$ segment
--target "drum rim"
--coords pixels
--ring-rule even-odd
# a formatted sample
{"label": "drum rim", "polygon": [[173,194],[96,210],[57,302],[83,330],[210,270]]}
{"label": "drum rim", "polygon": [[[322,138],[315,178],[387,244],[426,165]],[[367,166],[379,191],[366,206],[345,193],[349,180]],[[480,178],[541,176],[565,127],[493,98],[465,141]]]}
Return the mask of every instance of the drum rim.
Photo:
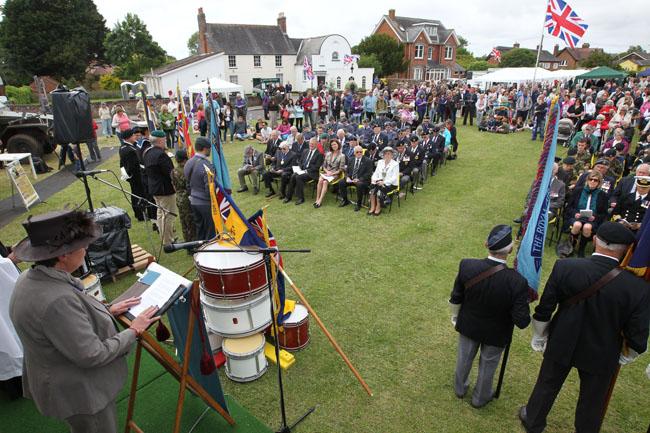
{"label": "drum rim", "polygon": [[240,299],[259,294],[259,293],[268,289],[268,283],[262,286],[254,289],[247,292],[238,292],[237,294],[229,295],[224,295],[211,292],[205,289],[202,281],[200,287],[201,292],[205,293],[209,297],[216,299]]}
{"label": "drum rim", "polygon": [[250,265],[230,268],[216,268],[203,266],[195,261],[194,263],[196,268],[203,272],[210,274],[210,271],[216,271],[213,275],[224,274],[237,274],[247,270],[251,270],[256,269],[265,265],[264,260],[258,261]]}
{"label": "drum rim", "polygon": [[225,372],[226,376],[230,379],[236,382],[244,383],[245,382],[250,382],[255,380],[262,376],[268,369],[268,362],[267,360],[265,367],[259,372],[255,375],[244,378],[240,378],[232,376],[228,368],[227,364],[226,363]]}
{"label": "drum rim", "polygon": [[271,320],[249,331],[238,333],[230,334],[232,333],[226,333],[218,331],[211,326],[206,322],[206,327],[212,332],[221,336],[225,338],[230,338],[234,339],[246,337],[259,333],[259,331],[270,324]]}
{"label": "drum rim", "polygon": [[297,303],[296,304],[294,308],[294,312],[296,307],[301,307],[301,309],[304,309],[307,314],[305,318],[297,322],[287,322],[286,320],[290,319],[291,315],[285,319],[285,320],[282,324],[283,327],[297,327],[304,323],[304,322],[309,321],[309,311],[304,305]]}
{"label": "drum rim", "polygon": [[200,299],[201,305],[206,305],[216,310],[223,311],[231,311],[236,308],[230,307],[218,306],[205,302],[204,301],[204,297],[210,298],[215,300],[224,301],[231,301],[240,300],[248,298],[251,298],[251,300],[247,302],[243,302],[237,306],[240,307],[244,306],[251,307],[256,306],[262,303],[266,299],[271,300],[264,291],[260,291],[256,293],[249,293],[248,296],[244,296],[239,298],[219,298],[210,296],[200,289]]}
{"label": "drum rim", "polygon": [[224,341],[222,343],[222,350],[225,355],[232,358],[239,359],[248,359],[264,351],[264,347],[266,343],[266,339],[265,339],[263,334],[257,332],[251,335],[258,334],[261,336],[261,345],[254,350],[250,352],[245,352],[242,354],[234,354],[228,351],[225,346],[226,339],[238,339],[236,338],[224,338]]}

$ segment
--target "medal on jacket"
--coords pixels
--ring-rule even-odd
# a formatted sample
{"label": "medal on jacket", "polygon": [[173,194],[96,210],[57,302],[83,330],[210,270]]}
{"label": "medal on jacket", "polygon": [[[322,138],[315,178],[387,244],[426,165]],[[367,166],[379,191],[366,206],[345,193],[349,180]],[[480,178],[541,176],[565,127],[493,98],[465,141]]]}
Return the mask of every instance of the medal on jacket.
{"label": "medal on jacket", "polygon": [[641,207],[645,209],[648,209],[650,205],[650,201],[649,200],[645,200],[641,203]]}
{"label": "medal on jacket", "polygon": [[610,182],[608,181],[604,181],[601,187],[601,188],[605,193],[609,193],[608,192],[610,188]]}

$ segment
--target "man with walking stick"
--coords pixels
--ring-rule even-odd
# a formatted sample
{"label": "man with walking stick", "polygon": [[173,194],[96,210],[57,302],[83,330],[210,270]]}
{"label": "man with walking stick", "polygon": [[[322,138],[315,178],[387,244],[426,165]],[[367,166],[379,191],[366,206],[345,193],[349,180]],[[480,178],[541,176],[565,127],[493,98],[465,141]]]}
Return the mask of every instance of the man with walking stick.
{"label": "man with walking stick", "polygon": [[589,258],[563,259],[556,262],[533,317],[533,337],[531,343],[532,349],[545,354],[535,386],[526,405],[520,408],[519,417],[528,433],[541,433],[546,425],[546,418],[570,370],[576,367],[580,378],[580,388],[574,423],[576,433],[595,433],[599,431],[606,408],[620,365],[626,365],[646,350],[650,320],[650,284],[619,267],[619,263],[635,239],[634,234],[620,223],[606,222],[600,226],[594,239],[595,253]]}
{"label": "man with walking stick", "polygon": [[[471,402],[474,408],[481,408],[498,396],[492,389],[493,379],[504,349],[510,345],[514,325],[522,329],[530,324],[530,314],[528,304],[528,285],[526,280],[514,270],[506,266],[507,257],[513,251],[512,228],[506,225],[498,225],[491,230],[485,245],[488,250],[488,257],[484,259],[465,259],[461,261],[449,302],[452,315],[452,323],[460,334],[455,375],[455,393],[458,398],[464,398],[469,388],[469,374],[475,357],[480,347],[479,371]],[[506,354],[503,362],[505,367]]]}

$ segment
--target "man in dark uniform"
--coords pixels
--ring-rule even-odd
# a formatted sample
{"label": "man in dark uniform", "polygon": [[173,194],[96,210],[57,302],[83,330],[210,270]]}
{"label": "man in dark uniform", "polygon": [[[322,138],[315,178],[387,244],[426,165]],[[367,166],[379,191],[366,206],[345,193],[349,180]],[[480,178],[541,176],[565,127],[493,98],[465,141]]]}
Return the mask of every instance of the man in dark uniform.
{"label": "man in dark uniform", "polygon": [[422,173],[424,168],[423,165],[425,157],[424,152],[419,143],[419,138],[416,134],[412,134],[409,139],[410,144],[406,151],[409,157],[410,162],[410,166],[406,174],[410,176],[412,180],[412,188],[417,189],[422,189],[416,185],[420,182]]}
{"label": "man in dark uniform", "polygon": [[302,172],[295,172],[291,174],[286,192],[286,196],[283,202],[286,203],[290,202],[295,191],[297,199],[295,204],[298,205],[304,203],[304,184],[310,180],[317,181],[319,176],[319,170],[323,162],[324,157],[317,149],[318,140],[314,137],[309,140],[309,147],[303,151],[298,162],[299,167]]}
{"label": "man in dark uniform", "polygon": [[459,269],[449,301],[452,314],[452,322],[459,333],[459,341],[455,377],[455,395],[462,399],[469,389],[469,374],[475,357],[480,347],[479,370],[476,385],[472,396],[471,405],[476,408],[483,407],[493,399],[492,383],[494,375],[505,346],[510,344],[514,325],[522,329],[528,326],[530,319],[528,304],[528,285],[526,280],[515,271],[506,266],[506,260],[513,248],[512,227],[505,225],[498,225],[491,230],[485,245],[489,251],[487,259],[464,259],[460,261]]}
{"label": "man in dark uniform", "polygon": [[373,131],[369,141],[376,143],[378,151],[380,151],[388,145],[388,138],[385,133],[381,131],[381,126],[376,122],[373,126]]}
{"label": "man in dark uniform", "polygon": [[622,195],[612,212],[613,220],[623,224],[635,233],[640,229],[645,214],[650,206],[650,176],[638,176],[636,179],[636,190],[633,192],[627,192]]}
{"label": "man in dark uniform", "polygon": [[339,187],[339,193],[341,200],[339,207],[347,206],[350,202],[348,199],[348,188],[352,186],[356,187],[356,191],[357,199],[354,208],[355,212],[360,210],[364,196],[368,193],[372,174],[374,170],[373,164],[371,160],[363,154],[363,148],[358,145],[353,148],[353,156],[349,161],[346,170],[346,177],[342,181],[338,183]]}
{"label": "man in dark uniform", "polygon": [[273,166],[263,175],[263,179],[268,190],[266,197],[270,197],[276,194],[273,188],[272,183],[273,179],[280,176],[280,199],[284,199],[286,194],[286,189],[292,173],[292,167],[294,164],[295,154],[289,150],[289,146],[286,142],[282,142],[280,145],[273,158]]}
{"label": "man in dark uniform", "polygon": [[439,133],[440,129],[437,125],[430,131],[432,132],[431,139],[431,144],[427,156],[427,160],[430,161],[431,169],[431,175],[434,176],[436,175],[436,171],[438,167],[441,163],[444,155],[445,141],[444,137]]}
{"label": "man in dark uniform", "polygon": [[[619,262],[635,239],[634,234],[621,224],[606,221],[599,228],[594,240],[595,253],[589,258],[563,259],[556,262],[533,317],[533,338],[530,346],[536,351],[545,353],[536,384],[526,405],[520,409],[519,416],[528,433],[542,432],[546,425],[546,418],[570,370],[576,367],[580,378],[580,389],[575,418],[575,432],[598,432],[607,392],[618,363],[625,365],[646,350],[650,317],[650,284],[626,271],[617,274]],[[581,293],[582,299],[576,298]],[[559,305],[557,313],[553,313]]]}
{"label": "man in dark uniform", "polygon": [[140,221],[145,220],[144,209],[145,207],[140,199],[134,196],[144,197],[147,193],[143,182],[143,178],[138,151],[135,145],[133,130],[129,129],[122,132],[121,135],[123,142],[119,149],[120,163],[120,167],[126,175],[128,183],[130,184],[132,194],[131,199],[132,206],[135,217]]}

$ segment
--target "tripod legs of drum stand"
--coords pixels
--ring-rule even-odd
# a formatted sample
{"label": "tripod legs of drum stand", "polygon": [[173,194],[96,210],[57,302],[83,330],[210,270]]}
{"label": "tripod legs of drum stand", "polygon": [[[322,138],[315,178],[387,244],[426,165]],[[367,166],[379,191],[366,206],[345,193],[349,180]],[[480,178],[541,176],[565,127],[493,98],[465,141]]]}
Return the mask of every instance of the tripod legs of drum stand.
{"label": "tripod legs of drum stand", "polygon": [[316,409],[315,407],[310,408],[307,412],[300,417],[291,425],[287,425],[282,376],[282,369],[280,365],[279,348],[279,337],[277,324],[275,318],[274,295],[273,290],[270,251],[263,251],[269,290],[271,315],[274,338],[274,347],[278,372],[278,381],[280,397],[281,421],[281,425],[277,433],[290,433],[293,428],[302,421]]}

